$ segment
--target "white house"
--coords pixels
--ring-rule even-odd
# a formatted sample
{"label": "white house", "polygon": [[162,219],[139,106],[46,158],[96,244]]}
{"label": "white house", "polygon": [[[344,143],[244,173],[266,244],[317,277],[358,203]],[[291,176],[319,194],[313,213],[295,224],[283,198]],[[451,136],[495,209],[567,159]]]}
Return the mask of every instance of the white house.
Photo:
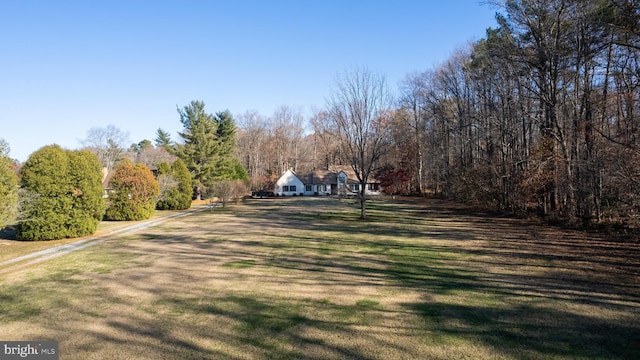
{"label": "white house", "polygon": [[277,196],[285,196],[304,195],[305,186],[301,179],[291,170],[287,170],[278,180],[275,185],[274,192]]}
{"label": "white house", "polygon": [[[338,195],[354,195],[360,192],[360,183],[358,182],[352,169],[335,167],[325,170],[317,170],[304,176],[299,176],[292,170],[287,170],[278,180],[275,185],[274,192],[277,196],[315,196]],[[368,195],[377,195],[381,194],[381,188],[379,183],[374,179],[370,179],[364,192]]]}

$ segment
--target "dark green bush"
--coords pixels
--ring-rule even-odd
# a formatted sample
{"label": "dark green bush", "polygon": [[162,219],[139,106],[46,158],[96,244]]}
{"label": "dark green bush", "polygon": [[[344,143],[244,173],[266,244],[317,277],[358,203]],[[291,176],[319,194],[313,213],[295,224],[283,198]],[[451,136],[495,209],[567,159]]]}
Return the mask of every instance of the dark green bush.
{"label": "dark green bush", "polygon": [[104,213],[104,207],[101,166],[99,161],[95,155],[87,151],[75,151],[65,150],[57,145],[50,145],[42,148],[33,153],[24,165],[21,171],[22,188],[34,195],[26,206],[23,218],[18,227],[17,238],[25,240],[49,240],[84,236],[92,234],[96,231],[98,224]]}
{"label": "dark green bush", "polygon": [[191,176],[185,164],[181,159],[177,159],[170,167],[167,163],[160,164],[158,171],[159,176],[170,176],[176,183],[174,186],[166,190],[162,197],[157,203],[156,208],[160,210],[181,210],[190,208],[192,200],[192,193],[193,193]]}
{"label": "dark green bush", "polygon": [[104,192],[104,188],[102,184],[102,166],[96,155],[87,150],[69,152],[69,168],[74,180],[72,208],[70,220],[68,227],[78,233],[90,234],[94,232],[105,213],[106,205],[103,196]]}
{"label": "dark green bush", "polygon": [[126,158],[116,166],[112,177],[110,181],[110,186],[113,191],[109,195],[109,205],[107,209],[105,217],[109,220],[126,221],[148,219],[153,215],[157,198],[159,194],[159,186],[151,171],[144,164],[135,164]]}

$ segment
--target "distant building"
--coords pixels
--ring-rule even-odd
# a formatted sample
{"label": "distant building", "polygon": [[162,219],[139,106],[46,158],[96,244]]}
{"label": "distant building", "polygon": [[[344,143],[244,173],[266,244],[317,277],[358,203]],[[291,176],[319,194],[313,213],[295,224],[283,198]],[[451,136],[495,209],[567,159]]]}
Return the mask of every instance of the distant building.
{"label": "distant building", "polygon": [[[301,176],[297,175],[293,170],[287,170],[277,181],[274,188],[274,193],[278,196],[318,196],[341,195],[357,195],[360,191],[360,184],[351,168],[343,167],[330,167],[329,169],[323,170],[316,170],[308,174]],[[366,186],[365,193],[368,195],[378,195],[382,193],[380,183],[375,179],[370,178]]]}

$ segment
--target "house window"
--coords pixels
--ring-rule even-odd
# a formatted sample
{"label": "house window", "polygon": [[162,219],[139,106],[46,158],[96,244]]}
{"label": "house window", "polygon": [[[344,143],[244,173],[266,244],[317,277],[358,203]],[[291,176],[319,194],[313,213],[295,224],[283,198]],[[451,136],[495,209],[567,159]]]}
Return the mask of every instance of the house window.
{"label": "house window", "polygon": [[359,191],[360,187],[360,185],[358,184],[352,184],[352,191],[356,192]]}
{"label": "house window", "polygon": [[377,183],[370,183],[366,186],[368,186],[368,190],[374,191],[378,191],[379,189],[379,184]]}
{"label": "house window", "polygon": [[284,186],[283,187],[283,192],[287,192],[289,191],[289,187],[290,186],[286,185]]}
{"label": "house window", "polygon": [[308,192],[312,192],[313,190],[313,186],[311,185],[306,185],[305,187],[305,191]]}
{"label": "house window", "polygon": [[296,191],[296,186],[294,185],[290,185],[289,187],[289,191],[294,192]]}

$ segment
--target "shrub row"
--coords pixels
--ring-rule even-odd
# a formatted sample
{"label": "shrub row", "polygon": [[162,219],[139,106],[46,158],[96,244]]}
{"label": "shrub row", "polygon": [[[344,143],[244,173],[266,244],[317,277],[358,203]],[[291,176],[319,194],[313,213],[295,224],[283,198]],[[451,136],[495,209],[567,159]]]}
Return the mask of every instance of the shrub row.
{"label": "shrub row", "polygon": [[[191,175],[182,160],[178,159],[173,164],[163,163],[158,168],[158,179],[164,179],[165,186],[161,197],[159,183],[147,166],[124,159],[115,168],[109,184],[110,189],[106,202],[104,195],[102,166],[96,155],[87,150],[72,151],[63,149],[57,145],[49,145],[38,150],[31,155],[21,170],[21,180],[25,198],[22,205],[20,222],[17,231],[17,238],[23,240],[48,240],[86,236],[94,233],[101,219],[121,221],[141,220],[150,218],[156,209],[180,210],[190,208],[193,192]],[[18,177],[10,161],[0,156],[0,228],[10,221],[17,208]]]}

